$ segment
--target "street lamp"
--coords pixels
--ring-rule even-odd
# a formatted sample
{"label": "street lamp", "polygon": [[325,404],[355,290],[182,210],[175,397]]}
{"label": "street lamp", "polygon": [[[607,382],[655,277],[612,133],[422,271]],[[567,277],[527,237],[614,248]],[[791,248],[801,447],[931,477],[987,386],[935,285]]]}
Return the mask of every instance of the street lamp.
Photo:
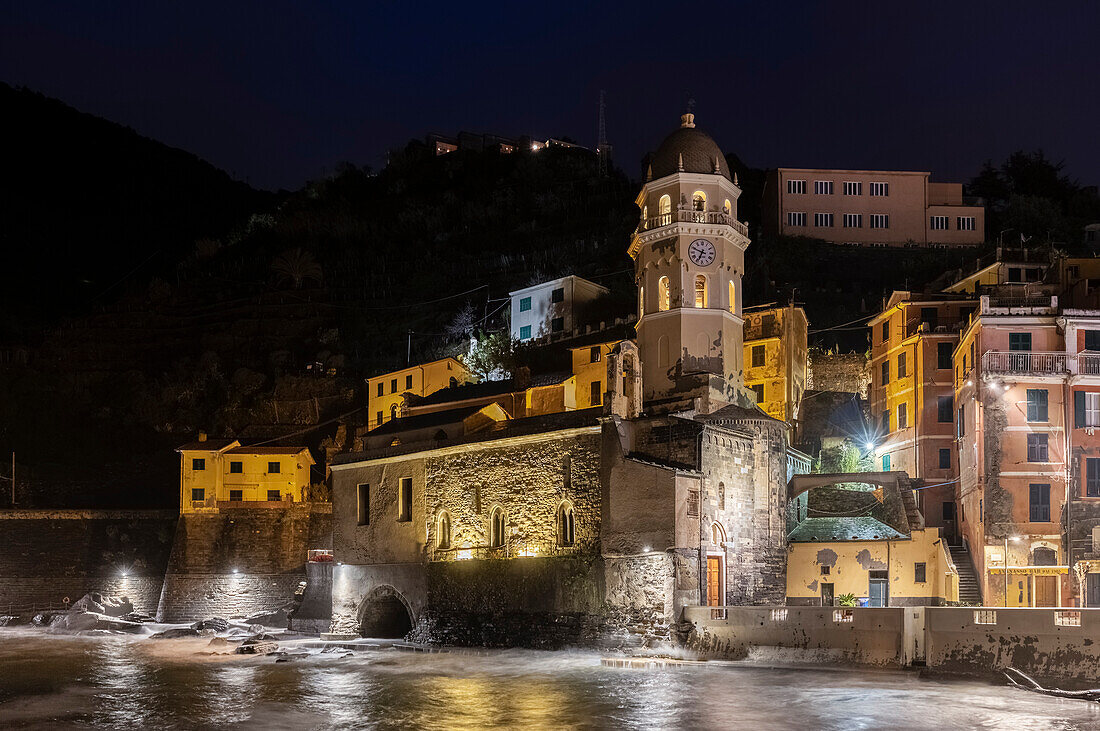
{"label": "street lamp", "polygon": [[1008,558],[1008,543],[1010,539],[1014,542],[1019,542],[1023,538],[1020,536],[1012,536],[1010,537],[1006,534],[1004,541],[1004,605],[1007,609],[1008,585],[1009,585]]}

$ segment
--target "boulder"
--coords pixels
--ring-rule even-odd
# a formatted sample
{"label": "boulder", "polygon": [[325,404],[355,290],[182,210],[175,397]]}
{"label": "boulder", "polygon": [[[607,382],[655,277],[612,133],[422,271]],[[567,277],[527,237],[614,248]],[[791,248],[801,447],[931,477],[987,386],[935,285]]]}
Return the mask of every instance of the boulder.
{"label": "boulder", "polygon": [[94,612],[71,611],[57,612],[49,616],[48,624],[49,630],[64,632],[80,632],[96,630],[107,630],[120,632],[137,633],[142,633],[142,624]]}
{"label": "boulder", "polygon": [[273,611],[259,613],[249,616],[243,621],[251,625],[262,625],[267,627],[280,628],[288,628],[288,612],[284,607]]}
{"label": "boulder", "polygon": [[192,637],[199,636],[199,631],[190,627],[172,628],[151,635],[149,639],[172,639],[186,637]]}
{"label": "boulder", "polygon": [[217,632],[224,632],[228,630],[229,626],[229,622],[221,618],[216,617],[197,621],[191,625],[191,628],[197,630],[213,630]]}
{"label": "boulder", "polygon": [[89,612],[114,617],[121,617],[134,612],[134,607],[127,596],[117,597],[102,594],[98,592],[92,592],[85,595],[79,600],[71,605],[70,609],[76,611]]}

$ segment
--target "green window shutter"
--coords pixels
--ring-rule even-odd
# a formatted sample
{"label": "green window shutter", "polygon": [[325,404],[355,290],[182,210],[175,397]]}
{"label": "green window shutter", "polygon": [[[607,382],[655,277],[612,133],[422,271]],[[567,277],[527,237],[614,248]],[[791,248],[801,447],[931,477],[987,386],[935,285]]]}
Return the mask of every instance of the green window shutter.
{"label": "green window shutter", "polygon": [[1081,391],[1074,391],[1074,428],[1083,428],[1085,425],[1085,392]]}

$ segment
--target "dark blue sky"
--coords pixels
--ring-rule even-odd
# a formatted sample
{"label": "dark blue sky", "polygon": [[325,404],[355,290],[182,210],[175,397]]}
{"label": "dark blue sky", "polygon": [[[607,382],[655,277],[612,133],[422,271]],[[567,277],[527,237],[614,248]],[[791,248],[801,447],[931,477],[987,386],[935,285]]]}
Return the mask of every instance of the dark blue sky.
{"label": "dark blue sky", "polygon": [[0,80],[34,89],[193,153],[258,186],[295,188],[343,160],[380,167],[388,150],[426,132],[486,131],[509,135],[570,136],[587,145],[596,143],[598,90],[607,89],[607,127],[618,164],[637,177],[640,157],[676,125],[688,94],[695,97],[698,121],[723,147],[755,166],[810,166],[931,170],[937,180],[967,179],[986,158],[1001,159],[1015,148],[1043,148],[1084,183],[1100,183],[1100,95],[1098,91],[1100,2],[911,2],[784,2],[570,4],[566,3],[448,4],[397,2],[8,2],[0,12]]}

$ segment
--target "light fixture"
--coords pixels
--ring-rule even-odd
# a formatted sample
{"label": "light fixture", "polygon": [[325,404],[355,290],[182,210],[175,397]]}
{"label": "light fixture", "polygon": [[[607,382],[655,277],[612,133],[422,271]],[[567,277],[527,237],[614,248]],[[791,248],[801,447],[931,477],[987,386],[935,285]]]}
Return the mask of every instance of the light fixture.
{"label": "light fixture", "polygon": [[643,547],[643,553],[650,553],[652,549],[651,550],[651,546],[647,545]]}
{"label": "light fixture", "polygon": [[969,387],[969,386],[973,386],[973,382],[972,380],[968,380],[965,385]]}
{"label": "light fixture", "polygon": [[236,575],[237,574],[239,573],[239,569],[235,568],[232,569],[232,574]]}

